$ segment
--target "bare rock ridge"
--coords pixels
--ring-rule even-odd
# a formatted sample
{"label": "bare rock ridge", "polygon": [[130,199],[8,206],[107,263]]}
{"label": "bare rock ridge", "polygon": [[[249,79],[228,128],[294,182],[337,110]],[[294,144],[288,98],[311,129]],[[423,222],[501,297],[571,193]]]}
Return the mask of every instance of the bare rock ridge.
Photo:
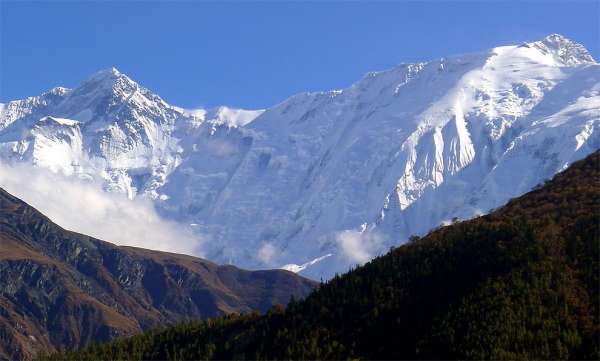
{"label": "bare rock ridge", "polygon": [[304,297],[317,283],[283,270],[263,271],[245,271],[232,266],[222,266],[194,257],[129,247],[119,247],[103,241],[62,229],[30,206],[0,189],[0,359],[28,359],[40,353],[81,347],[91,342],[106,341],[115,337],[135,334],[152,327],[164,326],[184,319],[205,318],[232,312],[265,311],[274,304],[286,304],[291,296]]}

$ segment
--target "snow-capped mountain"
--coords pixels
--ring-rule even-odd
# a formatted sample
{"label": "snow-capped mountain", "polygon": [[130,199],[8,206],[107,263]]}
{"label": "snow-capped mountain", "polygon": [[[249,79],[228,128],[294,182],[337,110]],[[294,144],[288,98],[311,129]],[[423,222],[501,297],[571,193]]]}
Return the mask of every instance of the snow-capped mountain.
{"label": "snow-capped mountain", "polygon": [[282,266],[315,277],[328,277],[375,255],[456,217],[466,218],[486,212],[527,191],[573,162],[600,148],[600,66],[582,46],[559,35],[551,35],[540,41],[512,46],[502,46],[481,53],[444,58],[423,63],[403,64],[386,71],[370,73],[347,89],[297,95],[265,111],[246,111],[227,108],[187,110],[172,106],[114,69],[97,74],[74,90],[56,88],[40,96],[4,104],[0,117],[0,155],[5,160],[24,161],[76,176],[103,180],[106,190],[153,197],[162,215],[194,226],[207,240],[207,257],[249,268]]}
{"label": "snow-capped mountain", "polygon": [[107,190],[126,193],[131,198],[139,194],[148,194],[154,198],[158,197],[158,189],[165,184],[166,178],[181,162],[184,150],[181,146],[178,134],[201,125],[211,127],[235,127],[246,124],[261,112],[227,108],[185,110],[168,104],[157,95],[142,87],[114,68],[99,72],[74,89],[57,87],[42,95],[12,102],[2,106],[0,116],[0,155],[5,159],[30,161],[34,164],[70,175],[74,174],[85,179],[92,178],[104,180]]}

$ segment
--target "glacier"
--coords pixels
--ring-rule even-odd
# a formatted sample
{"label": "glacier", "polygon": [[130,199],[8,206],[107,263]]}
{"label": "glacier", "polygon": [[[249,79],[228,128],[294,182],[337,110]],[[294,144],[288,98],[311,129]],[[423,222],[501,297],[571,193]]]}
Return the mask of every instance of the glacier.
{"label": "glacier", "polygon": [[0,160],[7,163],[25,162],[86,181],[102,182],[105,191],[151,199],[161,216],[191,228],[203,241],[203,254],[214,261],[255,269],[281,267],[315,278],[328,278],[440,225],[482,214],[527,191],[600,147],[600,66],[583,46],[556,33],[536,42],[497,47],[480,53],[452,56],[420,63],[402,64],[388,70],[369,73],[347,89],[298,94],[264,111],[219,107],[211,109],[185,109],[171,105],[114,68],[97,73],[74,89],[57,87],[41,95],[0,105]]}

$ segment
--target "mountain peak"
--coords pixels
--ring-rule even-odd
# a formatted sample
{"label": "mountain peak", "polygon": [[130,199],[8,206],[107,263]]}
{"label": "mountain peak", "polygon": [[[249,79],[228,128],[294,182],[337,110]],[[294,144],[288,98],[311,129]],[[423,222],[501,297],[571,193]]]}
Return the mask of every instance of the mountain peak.
{"label": "mountain peak", "polygon": [[573,43],[573,41],[562,35],[557,33],[554,33],[550,34],[543,39],[541,40],[544,42],[568,42]]}
{"label": "mountain peak", "polygon": [[63,97],[70,93],[71,89],[59,86],[58,86],[49,90],[42,94],[42,96],[46,96]]}
{"label": "mountain peak", "polygon": [[542,40],[529,44],[536,47],[544,53],[551,53],[563,63],[568,66],[578,65],[583,64],[596,63],[596,62],[587,49],[582,45],[560,34],[555,33],[547,36]]}
{"label": "mountain peak", "polygon": [[112,66],[111,68],[101,70],[93,74],[74,90],[73,95],[100,96],[97,94],[118,94],[122,97],[127,97],[140,87],[136,82]]}
{"label": "mountain peak", "polygon": [[92,77],[117,77],[123,74],[115,67],[111,67],[109,68],[103,69],[95,73]]}
{"label": "mountain peak", "polygon": [[103,69],[91,75],[88,79],[83,82],[83,84],[91,84],[89,83],[104,85],[107,87],[111,87],[118,83],[128,84],[132,86],[136,85],[137,83],[114,67],[110,67],[112,68]]}

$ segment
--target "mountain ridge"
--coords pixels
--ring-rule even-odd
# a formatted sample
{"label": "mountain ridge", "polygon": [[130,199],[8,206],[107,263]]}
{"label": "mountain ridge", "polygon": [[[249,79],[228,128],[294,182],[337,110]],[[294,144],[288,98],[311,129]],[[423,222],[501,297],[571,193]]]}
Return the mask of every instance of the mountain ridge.
{"label": "mountain ridge", "polygon": [[163,326],[186,319],[203,318],[234,312],[264,311],[273,304],[286,303],[291,296],[302,297],[317,284],[283,270],[267,271],[244,271],[232,266],[222,266],[191,256],[114,245],[94,238],[64,230],[34,209],[0,188],[0,303],[0,359],[29,359],[43,352],[81,347],[92,342],[107,341],[119,336],[133,335],[149,328]]}
{"label": "mountain ridge", "polygon": [[[108,191],[153,198],[158,211],[169,219],[191,225],[194,231],[211,239],[204,253],[211,259],[255,268],[305,264],[322,259],[301,272],[315,278],[328,278],[387,249],[456,217],[464,219],[485,213],[510,198],[522,194],[576,160],[599,148],[600,68],[584,47],[555,33],[539,41],[399,66],[380,72],[371,72],[344,90],[298,94],[264,111],[248,112],[238,119],[235,112],[201,110],[194,112],[171,106],[152,93],[142,97],[140,87],[122,79],[117,95],[92,96],[96,88],[79,90],[84,100],[76,106],[62,106],[51,116],[86,119],[80,140],[74,128],[65,139],[58,130],[48,130],[49,138],[36,134],[19,138],[13,134],[28,134],[36,125],[17,127],[18,131],[0,130],[0,158],[9,161],[24,161],[83,178],[102,181]],[[3,112],[1,119],[19,119],[16,123],[38,122],[45,112],[29,117],[18,115],[27,112],[29,105]],[[60,88],[44,98],[29,101],[33,104],[48,104],[68,91]],[[113,69],[103,72],[97,77],[125,77]],[[47,154],[67,154],[54,160]]]}

